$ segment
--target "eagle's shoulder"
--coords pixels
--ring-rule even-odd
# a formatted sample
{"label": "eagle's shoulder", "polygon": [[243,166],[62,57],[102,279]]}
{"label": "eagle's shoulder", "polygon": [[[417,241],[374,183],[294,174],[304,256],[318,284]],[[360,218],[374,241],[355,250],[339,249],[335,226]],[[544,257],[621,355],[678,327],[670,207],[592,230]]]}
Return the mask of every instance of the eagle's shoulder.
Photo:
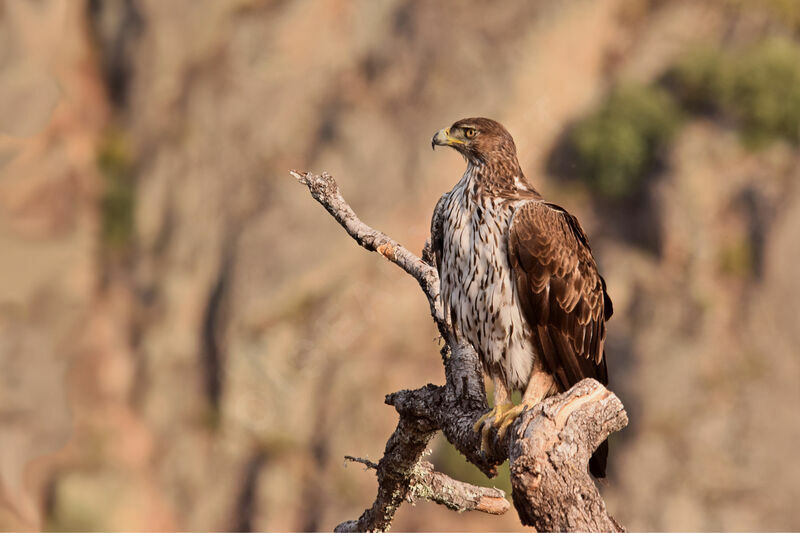
{"label": "eagle's shoulder", "polygon": [[553,244],[565,245],[576,250],[584,247],[590,252],[588,239],[577,218],[572,215],[559,205],[541,200],[531,200],[523,203],[515,209],[510,226],[510,231],[514,232],[525,241],[536,237],[549,240]]}
{"label": "eagle's shoulder", "polygon": [[548,275],[566,276],[581,263],[594,263],[588,243],[588,239],[576,219],[561,207],[541,200],[526,202],[518,206],[513,213],[509,227],[509,244],[520,267],[526,270],[537,269],[545,269]]}
{"label": "eagle's shoulder", "polygon": [[578,219],[564,208],[556,204],[542,200],[532,200],[524,203],[517,207],[512,217],[509,227],[509,243],[520,260],[524,259],[520,266],[524,268],[535,266],[535,263],[543,263],[554,269],[551,273],[563,276],[577,267],[582,277],[597,278],[602,289],[605,321],[609,319],[613,312],[613,305],[607,294],[605,281],[599,273],[589,244],[589,240]]}

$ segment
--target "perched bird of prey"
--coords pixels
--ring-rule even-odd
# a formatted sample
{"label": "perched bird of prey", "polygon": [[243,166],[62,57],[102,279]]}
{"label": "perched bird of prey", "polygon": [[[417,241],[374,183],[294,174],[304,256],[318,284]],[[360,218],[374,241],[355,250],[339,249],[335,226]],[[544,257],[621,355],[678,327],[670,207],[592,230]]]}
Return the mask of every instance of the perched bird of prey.
{"label": "perched bird of prey", "polygon": [[[577,219],[563,208],[545,201],[523,174],[512,137],[500,123],[486,118],[467,118],[435,133],[431,146],[450,146],[465,157],[468,167],[458,183],[437,202],[432,221],[432,247],[438,269],[445,312],[457,335],[467,338],[478,352],[485,371],[494,381],[494,407],[474,428],[483,432],[484,446],[492,424],[502,433],[523,410],[589,376],[607,385],[608,379],[604,353],[605,323],[612,315],[612,305],[590,249],[587,238]],[[608,448],[605,441],[591,457],[590,472],[597,477],[605,477]],[[522,391],[522,402],[515,407],[511,402],[512,391]]]}

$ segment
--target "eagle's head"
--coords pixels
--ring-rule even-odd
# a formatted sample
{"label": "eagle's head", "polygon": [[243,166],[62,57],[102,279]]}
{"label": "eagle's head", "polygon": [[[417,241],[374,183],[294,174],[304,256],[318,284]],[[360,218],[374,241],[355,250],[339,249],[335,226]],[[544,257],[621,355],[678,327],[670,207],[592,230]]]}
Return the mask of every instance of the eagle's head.
{"label": "eagle's head", "polygon": [[516,147],[510,134],[499,122],[486,118],[466,118],[458,121],[448,128],[440,129],[433,137],[431,146],[435,149],[435,145],[449,146],[457,150],[469,161],[473,163],[485,163],[498,158],[509,158],[516,162]]}

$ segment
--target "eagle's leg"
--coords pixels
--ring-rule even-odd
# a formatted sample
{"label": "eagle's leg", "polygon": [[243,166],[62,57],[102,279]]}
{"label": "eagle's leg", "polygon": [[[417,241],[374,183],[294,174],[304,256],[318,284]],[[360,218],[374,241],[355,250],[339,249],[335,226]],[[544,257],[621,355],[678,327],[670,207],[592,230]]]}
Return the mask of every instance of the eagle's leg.
{"label": "eagle's leg", "polygon": [[504,412],[500,419],[496,420],[494,424],[498,426],[498,439],[502,439],[506,431],[519,415],[527,409],[534,406],[550,394],[556,387],[555,380],[551,374],[543,370],[535,369],[531,374],[530,380],[527,385],[520,404],[514,406]]}
{"label": "eagle's leg", "polygon": [[501,419],[506,411],[513,407],[509,392],[502,380],[498,378],[493,378],[494,388],[494,407],[474,424],[473,429],[476,432],[481,431],[481,450],[488,450],[488,443],[489,431],[493,425],[497,425],[497,421]]}

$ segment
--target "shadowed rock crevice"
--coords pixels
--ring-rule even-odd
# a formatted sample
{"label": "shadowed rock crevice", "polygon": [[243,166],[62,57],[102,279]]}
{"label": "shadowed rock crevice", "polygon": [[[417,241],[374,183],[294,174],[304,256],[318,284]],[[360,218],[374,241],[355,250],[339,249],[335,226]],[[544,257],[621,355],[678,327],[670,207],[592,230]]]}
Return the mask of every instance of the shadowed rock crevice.
{"label": "shadowed rock crevice", "polygon": [[234,249],[236,240],[230,236],[223,246],[218,273],[208,295],[204,312],[201,333],[201,358],[204,380],[204,389],[210,406],[214,413],[218,412],[224,391],[225,347],[224,335],[230,316],[228,305],[228,292],[232,284],[233,265],[235,264],[235,256]]}
{"label": "shadowed rock crevice", "polygon": [[134,74],[134,57],[136,44],[143,30],[145,22],[138,4],[137,0],[89,0],[87,4],[90,25],[100,56],[100,65],[111,102],[117,109],[125,109],[127,102],[131,79]]}
{"label": "shadowed rock crevice", "polygon": [[245,465],[243,478],[240,491],[236,501],[235,509],[233,515],[231,531],[249,532],[257,530],[255,523],[255,518],[258,507],[259,496],[258,489],[259,478],[264,468],[268,462],[268,455],[262,450],[256,450]]}

